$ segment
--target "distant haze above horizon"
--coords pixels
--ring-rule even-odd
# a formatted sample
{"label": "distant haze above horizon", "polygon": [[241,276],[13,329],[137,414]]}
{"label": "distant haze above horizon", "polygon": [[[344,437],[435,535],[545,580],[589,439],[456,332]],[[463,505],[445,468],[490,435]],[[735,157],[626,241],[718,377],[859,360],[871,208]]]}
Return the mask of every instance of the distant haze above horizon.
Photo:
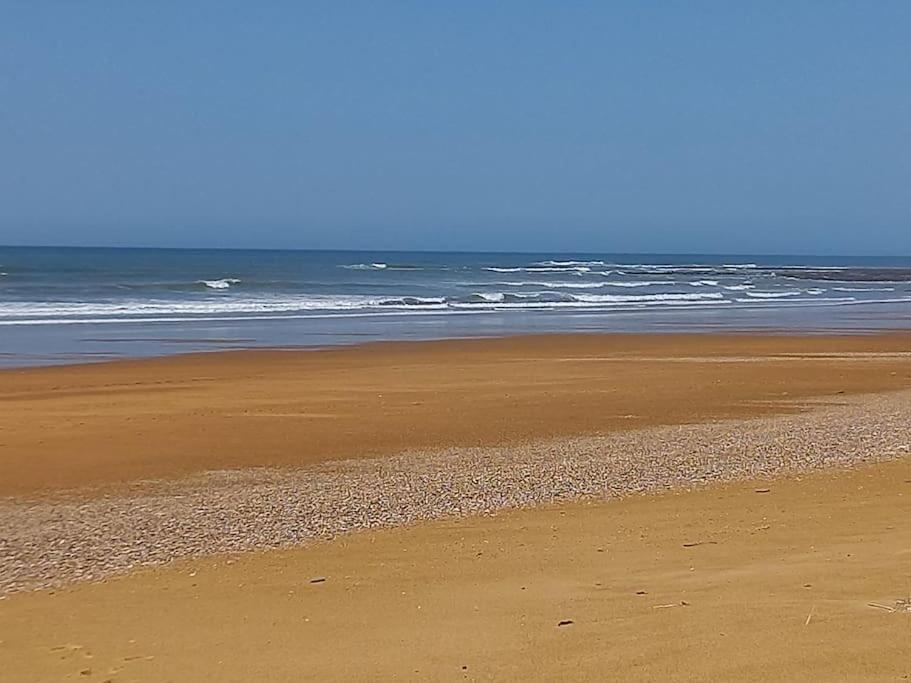
{"label": "distant haze above horizon", "polygon": [[316,249],[487,251],[556,253],[911,254],[911,3],[893,0],[872,3],[804,0],[788,3],[670,2],[267,3],[8,3],[0,12],[0,244]]}

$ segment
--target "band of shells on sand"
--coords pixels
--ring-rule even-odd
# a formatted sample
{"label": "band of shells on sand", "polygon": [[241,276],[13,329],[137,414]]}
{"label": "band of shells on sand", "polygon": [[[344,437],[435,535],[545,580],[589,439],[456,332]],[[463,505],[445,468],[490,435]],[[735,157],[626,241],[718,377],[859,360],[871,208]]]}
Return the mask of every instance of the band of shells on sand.
{"label": "band of shells on sand", "polygon": [[600,436],[578,437],[499,448],[460,448],[430,452],[417,451],[380,459],[340,461],[300,469],[256,469],[214,472],[172,482],[155,482],[101,492],[44,499],[0,499],[0,594],[59,586],[70,581],[103,579],[138,566],[162,564],[179,558],[291,546],[352,531],[405,524],[448,516],[471,515],[587,497],[614,498],[629,494],[691,488],[713,482],[765,477],[828,467],[843,467],[904,456],[911,452],[911,391],[846,399],[838,406],[821,405],[807,412],[770,418],[651,428]]}

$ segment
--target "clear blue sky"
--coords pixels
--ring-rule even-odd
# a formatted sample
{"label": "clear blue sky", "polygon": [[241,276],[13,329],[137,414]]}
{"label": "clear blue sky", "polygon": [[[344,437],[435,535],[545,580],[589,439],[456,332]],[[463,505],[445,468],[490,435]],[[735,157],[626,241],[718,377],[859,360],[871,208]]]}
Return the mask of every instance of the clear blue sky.
{"label": "clear blue sky", "polygon": [[7,1],[0,4],[0,243],[244,247],[886,254],[911,253],[911,5],[907,0],[703,2],[173,2]]}

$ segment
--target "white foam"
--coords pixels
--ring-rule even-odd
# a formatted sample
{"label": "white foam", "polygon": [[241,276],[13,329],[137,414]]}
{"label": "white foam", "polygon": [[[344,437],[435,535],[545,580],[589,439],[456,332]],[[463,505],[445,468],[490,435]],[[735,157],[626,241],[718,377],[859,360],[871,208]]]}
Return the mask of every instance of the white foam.
{"label": "white foam", "polygon": [[447,303],[445,297],[426,297],[402,296],[400,297],[389,297],[377,300],[369,300],[364,303],[364,307],[370,307],[378,305],[385,307],[405,307],[409,308],[416,307],[438,307]]}
{"label": "white foam", "polygon": [[[722,298],[710,301],[702,300],[658,299],[631,297],[627,298],[619,297],[615,300],[574,300],[551,302],[506,302],[492,306],[489,310],[536,310],[541,311],[567,309],[581,309],[591,311],[606,310],[639,309],[651,307],[724,305],[730,302]],[[467,303],[453,303],[449,305],[455,309],[466,309],[481,310],[480,305]]]}
{"label": "white foam", "polygon": [[346,269],[357,270],[383,270],[388,268],[388,264],[380,262],[366,264],[364,263],[342,265],[341,267]]}
{"label": "white foam", "polygon": [[483,270],[491,272],[502,273],[515,273],[519,272],[542,273],[548,272],[553,273],[561,273],[572,272],[577,274],[581,274],[591,272],[591,268],[587,266],[562,267],[542,266],[520,267],[492,267],[484,267]]}
{"label": "white foam", "polygon": [[709,292],[705,293],[661,293],[649,295],[604,295],[582,294],[574,295],[578,301],[593,303],[622,303],[639,302],[690,301],[718,300],[724,298],[723,294],[716,292]]}
{"label": "white foam", "polygon": [[569,267],[590,266],[606,266],[607,264],[603,261],[598,260],[596,261],[579,261],[571,260],[563,261],[550,260],[546,261],[538,262],[532,265],[538,266],[553,267],[565,268]]}
{"label": "white foam", "polygon": [[311,295],[297,298],[210,298],[187,301],[138,299],[124,300],[118,303],[98,302],[41,302],[33,301],[0,303],[0,318],[71,317],[104,317],[119,318],[164,315],[194,315],[205,316],[213,314],[287,312],[306,310],[346,310],[362,308],[377,304],[379,300],[375,297],[353,296],[325,296]]}
{"label": "white foam", "polygon": [[[476,292],[471,295],[471,298],[477,299],[477,305],[481,305],[489,303],[500,303],[504,301],[506,297],[505,293],[499,292],[488,293],[480,292]],[[524,296],[535,296],[533,295],[510,294],[510,296],[521,298]]]}
{"label": "white foam", "polygon": [[424,310],[442,310],[447,308],[520,307],[552,308],[556,307],[677,301],[693,301],[722,298],[718,293],[694,294],[616,295],[567,295],[566,299],[556,301],[546,299],[536,300],[549,292],[540,292],[509,295],[512,297],[530,299],[526,302],[506,302],[504,293],[487,293],[475,294],[477,302],[449,301],[441,297],[388,296],[382,297],[353,295],[289,297],[285,298],[221,298],[189,301],[125,300],[118,303],[100,302],[12,302],[0,303],[0,320],[24,323],[37,320],[54,318],[62,322],[79,319],[135,320],[163,317],[197,316],[201,318],[230,314],[237,315],[276,314],[312,311],[347,311],[381,309]]}
{"label": "white foam", "polygon": [[[752,308],[772,304],[758,299],[741,298],[733,300],[663,300],[647,302],[623,301],[593,303],[576,301],[537,303],[533,302],[488,304],[452,304],[421,307],[417,306],[342,310],[334,309],[236,313],[229,312],[201,317],[190,312],[178,315],[169,315],[165,312],[158,315],[138,317],[39,317],[4,319],[4,306],[0,306],[0,326],[27,326],[91,324],[184,323],[206,321],[308,320],[312,319],[351,318],[381,318],[385,317],[489,314],[512,309],[526,310],[577,309],[593,312],[602,311],[635,311],[654,306],[666,309],[683,308],[714,307],[718,306]],[[846,297],[842,298],[810,298],[775,301],[774,306],[783,308],[889,304],[911,304],[911,297],[869,300]]]}
{"label": "white foam", "polygon": [[203,284],[207,287],[213,289],[227,289],[235,284],[239,284],[242,280],[235,278],[222,278],[224,279],[212,280],[200,280],[196,282],[199,284]]}
{"label": "white foam", "polygon": [[747,291],[746,294],[749,297],[764,299],[774,299],[798,296],[803,293],[798,290],[787,290],[785,291],[774,292],[766,291],[756,291],[758,292]]}
{"label": "white foam", "polygon": [[610,281],[603,283],[608,286],[627,288],[634,288],[655,286],[670,285],[676,284],[675,281]]}
{"label": "white foam", "polygon": [[[867,301],[859,300],[853,297],[833,297],[829,298],[789,298],[785,300],[776,300],[774,305],[781,308],[798,307],[806,305],[811,307],[819,305],[841,305],[851,303],[900,303],[907,300],[898,299],[890,300],[869,300]],[[753,306],[770,305],[768,301],[745,298],[738,298],[734,300],[741,303],[752,304]]]}
{"label": "white foam", "polygon": [[641,271],[645,273],[665,273],[669,274],[674,273],[714,273],[723,266],[713,266],[698,264],[618,264],[618,267],[627,270],[634,270]]}
{"label": "white foam", "polygon": [[553,289],[580,289],[599,288],[605,286],[607,283],[597,282],[559,282],[537,281],[505,281],[496,284],[509,287],[521,287],[530,286],[543,287]]}
{"label": "white foam", "polygon": [[611,281],[589,282],[533,281],[505,281],[497,284],[513,287],[532,286],[545,287],[551,289],[598,289],[606,287],[620,287],[629,288],[668,285],[674,285],[675,281]]}

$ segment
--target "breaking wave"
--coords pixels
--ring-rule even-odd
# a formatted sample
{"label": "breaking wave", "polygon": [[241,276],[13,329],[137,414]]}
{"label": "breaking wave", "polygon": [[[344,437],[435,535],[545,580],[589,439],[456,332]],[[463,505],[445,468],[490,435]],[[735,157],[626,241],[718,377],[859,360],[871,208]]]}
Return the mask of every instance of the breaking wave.
{"label": "breaking wave", "polygon": [[398,309],[407,310],[446,310],[450,309],[491,310],[518,308],[528,309],[606,307],[628,305],[665,305],[669,303],[725,303],[721,293],[663,293],[648,295],[588,294],[547,291],[529,293],[483,292],[457,297],[429,297],[407,296],[392,297],[344,296],[313,296],[286,298],[247,298],[189,301],[128,300],[117,303],[49,302],[0,302],[0,324],[23,324],[53,318],[60,322],[73,322],[102,319],[127,321],[166,316],[208,316],[229,314],[251,316],[258,314],[288,314],[311,311],[340,312]]}
{"label": "breaking wave", "polygon": [[388,264],[380,262],[366,264],[365,263],[349,264],[339,266],[342,268],[352,270],[384,270],[388,268]]}
{"label": "breaking wave", "polygon": [[567,273],[584,274],[592,271],[590,266],[578,266],[567,267],[549,266],[506,267],[489,266],[482,269],[486,271],[498,273],[516,273],[520,272],[539,273]]}
{"label": "breaking wave", "polygon": [[208,288],[220,290],[225,289],[229,289],[232,285],[239,284],[242,280],[235,278],[222,278],[224,279],[210,280],[201,280],[197,281],[197,284],[201,284]]}
{"label": "breaking wave", "polygon": [[746,291],[745,294],[749,297],[764,299],[774,299],[798,296],[804,292],[797,290],[787,290],[785,291],[776,292],[766,291]]}

